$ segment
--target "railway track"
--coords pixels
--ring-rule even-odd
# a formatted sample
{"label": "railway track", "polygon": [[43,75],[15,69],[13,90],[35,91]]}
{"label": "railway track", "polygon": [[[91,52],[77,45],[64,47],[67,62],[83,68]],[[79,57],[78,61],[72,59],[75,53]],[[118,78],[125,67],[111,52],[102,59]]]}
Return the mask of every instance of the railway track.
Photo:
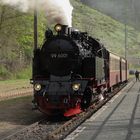
{"label": "railway track", "polygon": [[60,123],[60,121],[58,122],[54,120],[44,119],[31,125],[19,131],[18,131],[15,133],[3,139],[4,140],[45,140],[47,135],[50,133],[48,132],[54,131],[54,130],[59,128],[60,127],[65,124],[66,121],[62,121],[62,118]]}
{"label": "railway track", "polygon": [[[74,130],[82,123],[87,119],[94,113],[110,100],[113,96],[119,92],[122,88],[126,86],[126,83],[119,88],[113,91],[115,92],[110,93],[107,99],[92,105],[85,111],[72,118],[68,120],[62,119],[56,117],[57,121],[49,121],[46,119],[40,121],[35,123],[24,129],[12,135],[7,137],[4,139],[2,140],[61,140],[63,139]],[[132,83],[129,88],[132,88],[132,85],[136,83]],[[59,121],[60,120],[62,121]]]}
{"label": "railway track", "polygon": [[0,101],[1,101],[14,98],[19,97],[25,96],[32,95],[33,91],[34,90],[30,87],[26,87],[22,88],[16,88],[11,90],[7,90],[2,92],[1,90],[0,95]]}

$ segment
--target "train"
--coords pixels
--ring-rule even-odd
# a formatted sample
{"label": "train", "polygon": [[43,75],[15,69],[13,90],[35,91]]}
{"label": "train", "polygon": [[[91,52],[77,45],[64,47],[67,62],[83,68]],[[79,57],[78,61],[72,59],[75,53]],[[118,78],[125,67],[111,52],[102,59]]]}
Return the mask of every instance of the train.
{"label": "train", "polygon": [[106,99],[111,91],[116,87],[127,81],[127,61],[126,59],[115,54],[106,49],[104,45],[100,41],[100,40],[92,37],[86,32],[82,32],[76,29],[69,27],[65,25],[57,24],[53,30],[48,29],[45,33],[45,40],[41,48],[34,49],[33,66],[32,82],[34,90],[34,98],[33,102],[40,111],[49,116],[61,114],[66,117],[73,116],[80,113],[88,108],[92,104]]}

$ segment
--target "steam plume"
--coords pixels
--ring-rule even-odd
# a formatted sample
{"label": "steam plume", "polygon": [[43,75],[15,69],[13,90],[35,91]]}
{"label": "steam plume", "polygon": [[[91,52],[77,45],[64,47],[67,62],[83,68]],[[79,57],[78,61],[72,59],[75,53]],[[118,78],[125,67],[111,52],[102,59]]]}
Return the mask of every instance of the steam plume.
{"label": "steam plume", "polygon": [[27,12],[29,9],[29,7],[31,3],[30,2],[32,1],[26,0],[0,0],[1,3],[9,5],[13,7],[15,7],[19,10],[23,12]]}
{"label": "steam plume", "polygon": [[63,24],[71,26],[72,24],[72,12],[73,8],[70,3],[69,0],[46,0],[46,6],[45,10],[46,8],[46,12],[47,18],[48,18],[50,22],[54,22]]}
{"label": "steam plume", "polygon": [[36,7],[38,7],[38,10],[44,10],[46,14],[47,19],[49,23],[58,23],[70,26],[72,26],[72,12],[73,8],[70,3],[69,0],[0,0],[0,3],[9,5],[14,7],[19,10],[23,12],[29,12],[27,11],[32,10]]}

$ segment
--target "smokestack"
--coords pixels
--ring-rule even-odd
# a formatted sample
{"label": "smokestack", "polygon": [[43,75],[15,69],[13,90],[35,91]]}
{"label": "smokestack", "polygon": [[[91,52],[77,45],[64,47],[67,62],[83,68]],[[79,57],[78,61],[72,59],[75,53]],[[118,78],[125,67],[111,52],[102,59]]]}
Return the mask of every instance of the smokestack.
{"label": "smokestack", "polygon": [[14,7],[19,10],[23,12],[28,12],[30,10],[34,10],[36,6],[37,8],[38,6],[38,10],[42,10],[45,11],[47,19],[47,20],[51,25],[52,23],[56,24],[58,23],[70,26],[71,28],[72,24],[72,12],[73,8],[72,5],[71,5],[69,0],[38,0],[37,5],[36,4],[36,0],[1,0],[0,3],[9,5]]}

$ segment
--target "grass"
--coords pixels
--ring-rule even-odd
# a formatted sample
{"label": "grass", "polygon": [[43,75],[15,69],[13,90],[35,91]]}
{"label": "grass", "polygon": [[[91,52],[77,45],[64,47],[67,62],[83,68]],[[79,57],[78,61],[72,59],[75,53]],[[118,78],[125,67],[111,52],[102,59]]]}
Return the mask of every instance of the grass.
{"label": "grass", "polygon": [[15,79],[31,79],[32,75],[32,67],[29,65],[28,67],[24,68],[17,72],[13,72],[9,73],[11,72],[6,69],[7,68],[4,69],[0,67],[0,82],[3,82],[5,80],[12,81],[13,79],[17,80]]}
{"label": "grass", "polygon": [[128,75],[128,79],[135,78],[135,75]]}
{"label": "grass", "polygon": [[23,84],[29,82],[29,79],[18,79],[14,80],[6,80],[0,81],[0,85],[5,84],[15,84],[22,83]]}
{"label": "grass", "polygon": [[15,76],[16,79],[26,79],[31,78],[32,69],[30,65],[29,67],[26,68],[17,73]]}
{"label": "grass", "polygon": [[0,81],[0,93],[6,93],[8,91],[16,90],[17,89],[21,89],[22,88],[31,86],[29,79],[22,79],[18,80],[10,80]]}

